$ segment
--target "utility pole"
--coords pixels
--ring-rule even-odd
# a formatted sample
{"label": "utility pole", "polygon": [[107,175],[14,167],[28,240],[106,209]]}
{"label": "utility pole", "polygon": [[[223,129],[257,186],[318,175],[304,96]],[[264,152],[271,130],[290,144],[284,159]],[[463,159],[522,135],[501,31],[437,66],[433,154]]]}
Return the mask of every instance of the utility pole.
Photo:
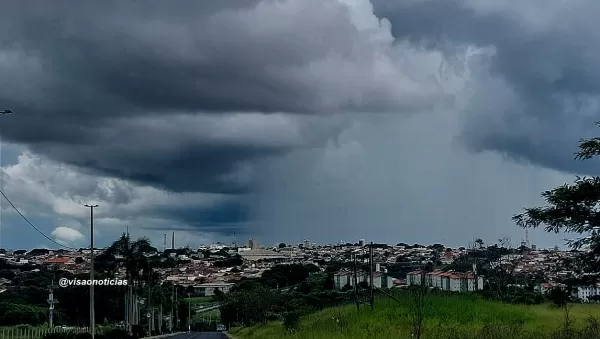
{"label": "utility pole", "polygon": [[374,280],[373,273],[374,275],[373,260],[373,242],[371,242],[369,248],[369,260],[370,280],[370,302],[371,310],[375,309],[374,308]]}
{"label": "utility pole", "polygon": [[51,329],[53,328],[54,304],[58,304],[58,300],[54,298],[53,290],[54,291],[58,286],[54,285],[54,279],[52,279],[52,281],[51,285],[48,285],[49,291],[49,297],[47,301],[49,304],[49,328]]}
{"label": "utility pole", "polygon": [[149,284],[148,289],[148,295],[147,310],[148,330],[148,335],[151,336],[152,336],[152,320],[151,315],[152,317],[151,310],[151,294],[152,292]]}
{"label": "utility pole", "polygon": [[189,292],[188,295],[188,332],[191,332],[191,297]]}
{"label": "utility pole", "polygon": [[357,259],[356,257],[357,253],[355,250],[353,253],[353,276],[355,300],[356,306],[358,311],[360,309],[359,298],[359,294],[357,278]]}
{"label": "utility pole", "polygon": [[178,297],[178,292],[176,287],[174,287],[175,305],[175,325],[177,330],[179,327],[180,320],[179,317],[179,309],[178,300],[177,295]]}
{"label": "utility pole", "polygon": [[96,338],[95,337],[95,323],[94,300],[94,280],[95,276],[94,267],[94,237],[93,218],[93,214],[94,208],[98,207],[98,205],[90,205],[86,204],[84,206],[90,209],[90,251],[90,280],[92,281],[90,285],[90,332],[92,339]]}
{"label": "utility pole", "polygon": [[[3,191],[3,180],[2,161],[1,136],[1,132],[0,134],[0,191],[4,192]],[[1,235],[2,217],[1,219],[2,213],[2,197],[0,197],[0,246],[1,244]],[[3,115],[7,115],[12,114],[14,113],[10,110],[6,109],[2,111],[0,111],[0,116]]]}
{"label": "utility pole", "polygon": [[169,326],[170,327],[169,329],[172,334],[173,331],[174,311],[174,304],[175,300],[174,295],[174,285],[175,287],[174,283],[172,286],[171,305],[170,319]]}

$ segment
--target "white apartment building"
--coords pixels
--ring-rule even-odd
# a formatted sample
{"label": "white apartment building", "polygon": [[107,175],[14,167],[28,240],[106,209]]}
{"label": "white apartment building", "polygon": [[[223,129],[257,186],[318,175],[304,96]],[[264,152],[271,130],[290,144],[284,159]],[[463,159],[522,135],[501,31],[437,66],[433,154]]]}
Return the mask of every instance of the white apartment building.
{"label": "white apartment building", "polygon": [[[354,281],[353,272],[347,270],[343,270],[334,274],[334,285],[336,289],[341,289],[347,285],[354,286]],[[394,285],[394,278],[383,273],[379,272],[374,272],[373,277],[373,286],[377,288],[385,288],[390,287]],[[360,271],[357,275],[357,283],[363,282],[370,283],[369,274]]]}
{"label": "white apartment building", "polygon": [[593,300],[588,299],[593,296],[600,295],[600,285],[595,285],[597,286],[580,286],[576,288],[573,292],[574,296],[584,302],[589,302]]}
{"label": "white apartment building", "polygon": [[483,277],[478,277],[476,278],[474,273],[470,272],[466,273],[450,272],[445,272],[438,270],[431,272],[414,271],[407,273],[407,285],[421,285],[422,281],[427,286],[440,289],[446,291],[463,292],[479,290],[483,289]]}

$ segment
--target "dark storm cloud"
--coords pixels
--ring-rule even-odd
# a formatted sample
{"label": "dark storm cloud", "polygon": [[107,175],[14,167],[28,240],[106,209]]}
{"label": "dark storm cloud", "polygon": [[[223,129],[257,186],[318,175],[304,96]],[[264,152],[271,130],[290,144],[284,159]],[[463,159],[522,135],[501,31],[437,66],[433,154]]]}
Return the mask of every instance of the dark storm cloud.
{"label": "dark storm cloud", "polygon": [[[181,115],[223,115],[228,112],[299,113],[327,113],[351,110],[382,111],[415,110],[433,105],[441,94],[436,81],[417,82],[401,74],[385,51],[387,42],[374,42],[371,31],[357,29],[345,5],[317,0],[295,1],[179,1],[175,4],[162,1],[125,2],[121,1],[70,2],[56,1],[15,1],[3,1],[0,20],[0,103],[18,113],[2,121],[1,133],[9,140],[29,146],[36,153],[92,171],[179,191],[243,192],[248,182],[249,165],[254,159],[278,154],[312,142],[301,136],[278,134],[268,142],[261,137],[281,128],[295,130],[276,116],[269,116],[264,127],[254,128],[253,135],[237,136],[245,133],[247,121],[243,121],[211,138],[204,136],[210,133],[201,120],[181,122]],[[176,130],[191,127],[197,131],[181,134]]]}
{"label": "dark storm cloud", "polygon": [[250,218],[248,206],[242,202],[236,201],[229,201],[204,208],[192,207],[177,207],[169,206],[169,208],[160,209],[156,209],[151,212],[154,215],[169,220],[176,220],[190,226],[186,227],[173,227],[166,225],[163,227],[143,227],[143,229],[160,230],[164,231],[173,230],[179,230],[197,232],[213,233],[218,235],[243,234],[248,231],[246,227]]}
{"label": "dark storm cloud", "polygon": [[[561,1],[529,2],[504,2],[459,0],[439,1],[421,0],[397,2],[382,0],[373,0],[377,13],[390,19],[394,37],[423,43],[433,49],[442,50],[450,56],[455,52],[464,53],[464,45],[495,48],[488,71],[482,72],[477,95],[473,97],[467,108],[471,117],[464,129],[463,138],[471,149],[478,151],[491,150],[560,170],[593,173],[597,172],[597,164],[586,162],[574,162],[572,156],[579,138],[599,134],[592,122],[599,120],[600,68],[597,61],[600,57],[600,38],[595,17],[600,10],[598,1],[565,2]],[[490,76],[496,77],[496,82],[485,78]]]}

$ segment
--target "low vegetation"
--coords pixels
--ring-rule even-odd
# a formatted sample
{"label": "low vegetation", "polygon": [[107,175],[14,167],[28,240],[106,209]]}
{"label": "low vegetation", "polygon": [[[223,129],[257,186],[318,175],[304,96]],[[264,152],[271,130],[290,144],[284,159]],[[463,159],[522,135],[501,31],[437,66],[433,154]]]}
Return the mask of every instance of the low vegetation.
{"label": "low vegetation", "polygon": [[[422,339],[489,339],[545,339],[591,339],[600,338],[600,306],[589,304],[574,304],[567,308],[569,321],[565,323],[565,309],[550,304],[534,305],[515,305],[486,300],[474,295],[428,295],[426,302]],[[236,339],[305,338],[317,339],[322,338],[379,338],[384,339],[413,338],[413,310],[411,297],[407,292],[396,294],[398,302],[383,296],[378,297],[373,311],[368,307],[362,307],[358,312],[355,306],[334,307],[303,316],[294,331],[290,331],[284,320],[267,322],[263,325],[233,328],[230,332]]]}

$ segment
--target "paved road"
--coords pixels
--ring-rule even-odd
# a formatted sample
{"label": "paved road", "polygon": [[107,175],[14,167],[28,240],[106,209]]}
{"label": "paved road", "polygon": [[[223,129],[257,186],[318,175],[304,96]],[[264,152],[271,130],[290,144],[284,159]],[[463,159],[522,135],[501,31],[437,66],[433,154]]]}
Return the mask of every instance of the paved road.
{"label": "paved road", "polygon": [[224,334],[220,332],[191,332],[193,333],[188,333],[180,334],[172,336],[165,337],[164,339],[227,339],[228,337]]}

